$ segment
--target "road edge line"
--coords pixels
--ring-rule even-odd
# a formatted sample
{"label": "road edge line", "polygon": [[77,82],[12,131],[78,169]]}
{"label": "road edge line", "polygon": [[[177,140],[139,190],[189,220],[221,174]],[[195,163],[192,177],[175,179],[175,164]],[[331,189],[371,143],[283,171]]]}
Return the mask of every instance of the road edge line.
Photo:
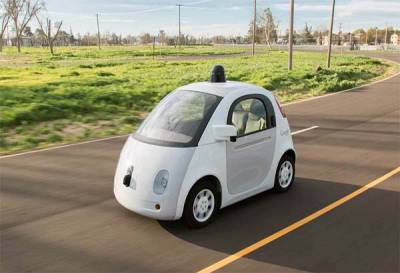
{"label": "road edge line", "polygon": [[86,144],[87,144],[115,139],[129,136],[129,134],[125,134],[125,135],[114,136],[105,138],[96,139],[80,142],[73,143],[60,145],[56,146],[53,146],[45,148],[28,151],[14,154],[11,154],[0,156],[0,160],[2,159],[19,156],[22,155],[32,154],[42,152],[53,150],[75,146]]}

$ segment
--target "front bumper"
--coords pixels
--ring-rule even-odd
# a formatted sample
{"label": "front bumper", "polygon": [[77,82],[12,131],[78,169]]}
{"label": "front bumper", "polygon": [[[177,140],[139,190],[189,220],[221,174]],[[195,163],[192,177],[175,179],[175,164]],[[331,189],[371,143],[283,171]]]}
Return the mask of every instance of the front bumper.
{"label": "front bumper", "polygon": [[[177,204],[179,197],[181,186],[186,172],[187,166],[190,161],[195,148],[179,148],[158,146],[140,142],[133,138],[129,137],[121,153],[114,179],[114,194],[118,202],[126,208],[139,214],[156,219],[163,220],[174,220],[182,216],[177,214]],[[169,179],[168,184],[163,194],[158,194],[154,193],[153,188],[154,181],[157,175],[162,170],[169,170]],[[124,185],[124,178],[128,171],[131,175],[131,180],[132,186],[128,187]]]}
{"label": "front bumper", "polygon": [[[114,186],[114,194],[118,202],[124,207],[132,211],[141,215],[155,219],[162,220],[175,220],[176,214],[176,200],[168,200],[168,196],[158,195],[150,195],[142,194],[133,189],[129,187],[125,187],[121,182],[121,186]],[[158,204],[159,208],[156,207]]]}

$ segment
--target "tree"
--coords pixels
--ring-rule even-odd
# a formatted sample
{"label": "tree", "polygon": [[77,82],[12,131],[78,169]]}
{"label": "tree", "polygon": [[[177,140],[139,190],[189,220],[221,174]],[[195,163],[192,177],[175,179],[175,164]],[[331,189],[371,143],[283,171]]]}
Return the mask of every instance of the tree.
{"label": "tree", "polygon": [[148,44],[152,43],[153,40],[150,34],[149,33],[145,33],[141,35],[140,34],[140,38],[139,36],[141,44]]}
{"label": "tree", "polygon": [[32,30],[30,26],[28,26],[24,29],[23,34],[24,36],[29,37],[33,36]]}
{"label": "tree", "polygon": [[10,17],[8,13],[6,8],[5,1],[2,0],[0,3],[0,24],[1,22],[0,29],[0,52],[2,52],[4,35],[6,30],[7,29]]}
{"label": "tree", "polygon": [[[324,41],[324,37],[328,35],[329,33],[329,32],[326,28],[322,26],[318,26],[317,31],[316,29],[313,33],[313,38],[317,45],[323,45]],[[310,31],[311,33],[311,30]]]}
{"label": "tree", "polygon": [[301,40],[303,44],[309,44],[314,43],[316,42],[312,34],[312,27],[310,26],[306,23],[302,33],[300,35]]}
{"label": "tree", "polygon": [[[257,14],[256,19],[256,29],[255,42],[258,43],[262,43],[260,42],[264,40],[264,29],[261,25],[260,15],[259,17]],[[249,25],[248,35],[248,39],[251,40],[251,38],[253,35],[253,21],[252,19]]]}
{"label": "tree", "polygon": [[[293,44],[297,44],[299,35],[298,35],[296,31],[294,29],[293,34]],[[286,29],[285,36],[284,34],[283,38],[286,44],[287,42],[288,44],[289,38],[289,29]]]}
{"label": "tree", "polygon": [[70,46],[73,45],[74,45],[76,39],[75,39],[71,26],[70,29],[69,40],[68,42]]}
{"label": "tree", "polygon": [[376,32],[375,28],[369,28],[367,31],[367,40],[365,42],[368,44],[372,44],[375,40],[375,30]]}
{"label": "tree", "polygon": [[54,27],[56,30],[54,36],[52,33],[52,26],[50,18],[46,18],[46,25],[44,25],[41,19],[36,15],[35,14],[38,23],[40,27],[42,36],[46,41],[52,55],[54,54],[54,48],[53,50],[54,45],[54,41],[56,40],[58,35],[59,35],[62,24],[62,21],[54,23]]}
{"label": "tree", "polygon": [[261,24],[264,31],[264,38],[263,36],[266,45],[268,45],[271,49],[271,43],[276,41],[277,37],[277,32],[276,30],[278,26],[274,23],[274,18],[270,9],[271,8],[268,8],[263,11],[263,15],[261,20]]}
{"label": "tree", "polygon": [[27,25],[31,20],[35,16],[40,12],[40,10],[44,8],[44,3],[38,0],[34,1],[30,0],[3,0],[5,3],[6,10],[14,24],[17,46],[18,52],[21,52],[21,37]]}
{"label": "tree", "polygon": [[364,29],[358,29],[354,31],[353,30],[353,35],[357,40],[359,44],[364,44],[366,41],[366,33]]}

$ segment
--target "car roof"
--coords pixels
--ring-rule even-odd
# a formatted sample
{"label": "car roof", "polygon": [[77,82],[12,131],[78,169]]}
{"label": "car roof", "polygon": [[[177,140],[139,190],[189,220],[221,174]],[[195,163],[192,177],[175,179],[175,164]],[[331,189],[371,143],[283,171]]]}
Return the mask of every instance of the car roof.
{"label": "car roof", "polygon": [[221,97],[225,97],[228,93],[232,93],[234,91],[247,91],[248,93],[257,92],[270,92],[265,89],[252,84],[245,83],[241,82],[231,81],[221,83],[203,82],[199,82],[186,85],[178,88],[177,90],[181,90],[196,91],[216,95]]}

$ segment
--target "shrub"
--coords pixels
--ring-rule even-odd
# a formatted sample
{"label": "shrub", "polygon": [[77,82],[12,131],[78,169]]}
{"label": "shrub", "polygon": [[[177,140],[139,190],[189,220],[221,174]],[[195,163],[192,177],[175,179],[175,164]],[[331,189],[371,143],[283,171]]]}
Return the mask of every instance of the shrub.
{"label": "shrub", "polygon": [[63,138],[61,138],[63,137],[57,134],[52,134],[48,136],[47,141],[51,143],[59,142],[62,141]]}
{"label": "shrub", "polygon": [[103,77],[116,76],[114,74],[110,72],[101,71],[96,73],[98,74],[96,75]]}

